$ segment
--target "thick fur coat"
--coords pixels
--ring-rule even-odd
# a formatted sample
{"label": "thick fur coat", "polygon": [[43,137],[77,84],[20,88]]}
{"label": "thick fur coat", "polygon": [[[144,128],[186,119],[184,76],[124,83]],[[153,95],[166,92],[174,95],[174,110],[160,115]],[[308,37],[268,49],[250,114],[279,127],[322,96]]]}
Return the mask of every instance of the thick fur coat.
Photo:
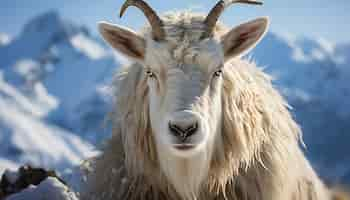
{"label": "thick fur coat", "polygon": [[[117,76],[114,84],[116,97],[115,108],[111,116],[113,127],[113,135],[106,146],[103,152],[95,161],[93,171],[88,178],[89,186],[83,196],[82,200],[179,200],[183,199],[228,200],[332,200],[332,192],[328,190],[316,174],[301,150],[301,131],[289,112],[287,103],[271,83],[271,78],[256,66],[252,61],[236,58],[226,62],[222,79],[221,97],[222,113],[221,130],[217,137],[209,159],[206,166],[187,165],[185,160],[174,162],[177,170],[170,182],[160,165],[160,159],[168,159],[166,155],[158,153],[150,120],[149,101],[149,91],[145,69],[141,64],[135,63],[123,69]],[[203,28],[201,24],[204,17],[187,12],[167,14],[164,19],[168,40],[174,42],[173,57],[179,59],[187,59],[195,50],[185,51],[191,47],[191,42],[197,39]],[[192,187],[188,182],[195,182],[202,168],[207,172],[199,185],[198,192],[187,196],[181,194],[180,190],[185,190]],[[228,30],[222,25],[218,23],[214,37],[219,37]],[[150,31],[148,27],[144,31],[144,36],[148,38]],[[182,189],[179,185],[175,190],[174,182],[184,185]]]}

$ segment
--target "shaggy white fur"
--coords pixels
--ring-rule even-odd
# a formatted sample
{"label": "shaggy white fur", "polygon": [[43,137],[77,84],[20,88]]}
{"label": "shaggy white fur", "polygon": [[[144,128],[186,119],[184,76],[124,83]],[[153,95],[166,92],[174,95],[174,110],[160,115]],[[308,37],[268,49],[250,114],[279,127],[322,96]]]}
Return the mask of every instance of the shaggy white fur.
{"label": "shaggy white fur", "polygon": [[[152,40],[150,27],[146,27],[142,35],[110,24],[103,24],[100,28],[105,39],[116,49],[133,58],[136,62],[119,73],[116,77],[116,100],[115,109],[111,116],[114,127],[112,137],[101,156],[97,158],[94,172],[90,175],[88,188],[82,198],[88,200],[141,200],[176,200],[181,199],[192,200],[196,199],[217,200],[225,199],[234,200],[331,200],[331,194],[317,176],[302,152],[300,145],[301,131],[289,113],[287,104],[271,83],[271,79],[252,62],[240,59],[241,55],[245,53],[259,41],[267,30],[267,18],[262,18],[249,22],[229,31],[221,24],[217,25],[214,36],[203,41],[199,39],[203,32],[203,16],[187,12],[166,14],[163,18],[167,38],[165,42],[156,42]],[[183,120],[181,125],[193,119],[198,121],[200,129],[186,141],[194,146],[193,150],[181,151],[176,149],[177,139],[169,134],[168,126],[169,120],[178,120],[182,117],[189,120]]]}

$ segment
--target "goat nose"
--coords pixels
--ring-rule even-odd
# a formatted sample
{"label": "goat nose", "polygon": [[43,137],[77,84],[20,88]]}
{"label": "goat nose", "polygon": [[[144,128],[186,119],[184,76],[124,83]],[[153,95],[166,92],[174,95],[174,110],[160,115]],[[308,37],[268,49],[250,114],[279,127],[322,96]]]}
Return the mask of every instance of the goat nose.
{"label": "goat nose", "polygon": [[189,137],[195,134],[198,129],[198,122],[196,122],[190,125],[185,127],[175,123],[171,122],[169,122],[169,129],[171,134],[175,136],[180,138],[180,139],[184,141]]}

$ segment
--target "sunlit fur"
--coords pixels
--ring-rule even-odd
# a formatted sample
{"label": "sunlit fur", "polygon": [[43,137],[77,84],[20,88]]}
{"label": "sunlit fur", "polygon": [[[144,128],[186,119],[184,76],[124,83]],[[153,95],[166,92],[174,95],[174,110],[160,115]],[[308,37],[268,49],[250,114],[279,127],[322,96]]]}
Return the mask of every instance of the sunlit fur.
{"label": "sunlit fur", "polygon": [[[198,107],[191,107],[194,111],[213,112],[202,114],[210,135],[205,139],[205,147],[199,148],[198,152],[188,156],[180,156],[175,153],[159,139],[162,130],[157,124],[162,122],[149,101],[154,101],[150,91],[158,87],[160,91],[170,86],[159,85],[151,90],[152,84],[146,74],[146,67],[136,63],[123,69],[116,77],[115,86],[116,103],[114,111],[111,116],[113,125],[113,136],[108,143],[101,156],[97,158],[94,171],[89,178],[89,187],[82,199],[111,200],[195,200],[224,200],[331,200],[331,194],[319,179],[305,157],[300,147],[301,132],[288,110],[288,105],[271,83],[270,77],[263,72],[251,61],[236,58],[224,63],[223,76],[214,91],[221,95],[214,98],[221,102],[215,102],[207,96]],[[168,44],[173,47],[172,51],[161,51],[163,47],[149,41],[146,57],[147,63],[156,66],[168,57],[179,63],[188,64],[203,51],[193,47],[203,31],[202,22],[204,17],[188,12],[168,14],[164,18]],[[201,57],[203,63],[224,60],[214,44],[209,52],[217,55],[214,60],[205,60],[207,56]],[[216,29],[215,37],[221,36],[228,29],[219,24]],[[150,38],[150,30],[146,27],[144,34],[146,38]],[[207,40],[209,45],[215,40]],[[166,133],[162,137],[168,137]]]}

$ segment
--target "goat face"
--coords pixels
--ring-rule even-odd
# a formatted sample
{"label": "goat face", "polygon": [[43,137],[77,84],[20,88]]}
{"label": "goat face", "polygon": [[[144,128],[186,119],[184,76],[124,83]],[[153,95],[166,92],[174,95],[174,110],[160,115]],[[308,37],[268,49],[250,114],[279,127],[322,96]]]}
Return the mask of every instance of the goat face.
{"label": "goat face", "polygon": [[[170,150],[173,154],[186,157],[192,155],[211,144],[216,133],[220,130],[221,118],[221,93],[223,62],[223,55],[219,44],[210,40],[209,40],[189,46],[187,50],[181,50],[180,55],[174,55],[173,45],[166,44],[149,44],[151,48],[146,55],[145,61],[146,65],[145,69],[149,91],[149,105],[151,125],[159,148],[163,150]],[[182,48],[176,45],[176,48]]]}
{"label": "goat face", "polygon": [[260,18],[241,25],[229,31],[220,38],[212,37],[201,39],[200,35],[205,31],[195,30],[188,30],[180,38],[168,31],[168,37],[161,41],[155,40],[150,34],[142,36],[126,28],[104,22],[100,23],[100,31],[105,40],[113,47],[143,66],[149,90],[149,114],[151,125],[159,151],[171,151],[174,155],[187,157],[211,147],[215,140],[215,135],[219,134],[221,126],[221,92],[226,60],[241,56],[253,47],[260,40],[267,30],[268,24],[268,18]]}

